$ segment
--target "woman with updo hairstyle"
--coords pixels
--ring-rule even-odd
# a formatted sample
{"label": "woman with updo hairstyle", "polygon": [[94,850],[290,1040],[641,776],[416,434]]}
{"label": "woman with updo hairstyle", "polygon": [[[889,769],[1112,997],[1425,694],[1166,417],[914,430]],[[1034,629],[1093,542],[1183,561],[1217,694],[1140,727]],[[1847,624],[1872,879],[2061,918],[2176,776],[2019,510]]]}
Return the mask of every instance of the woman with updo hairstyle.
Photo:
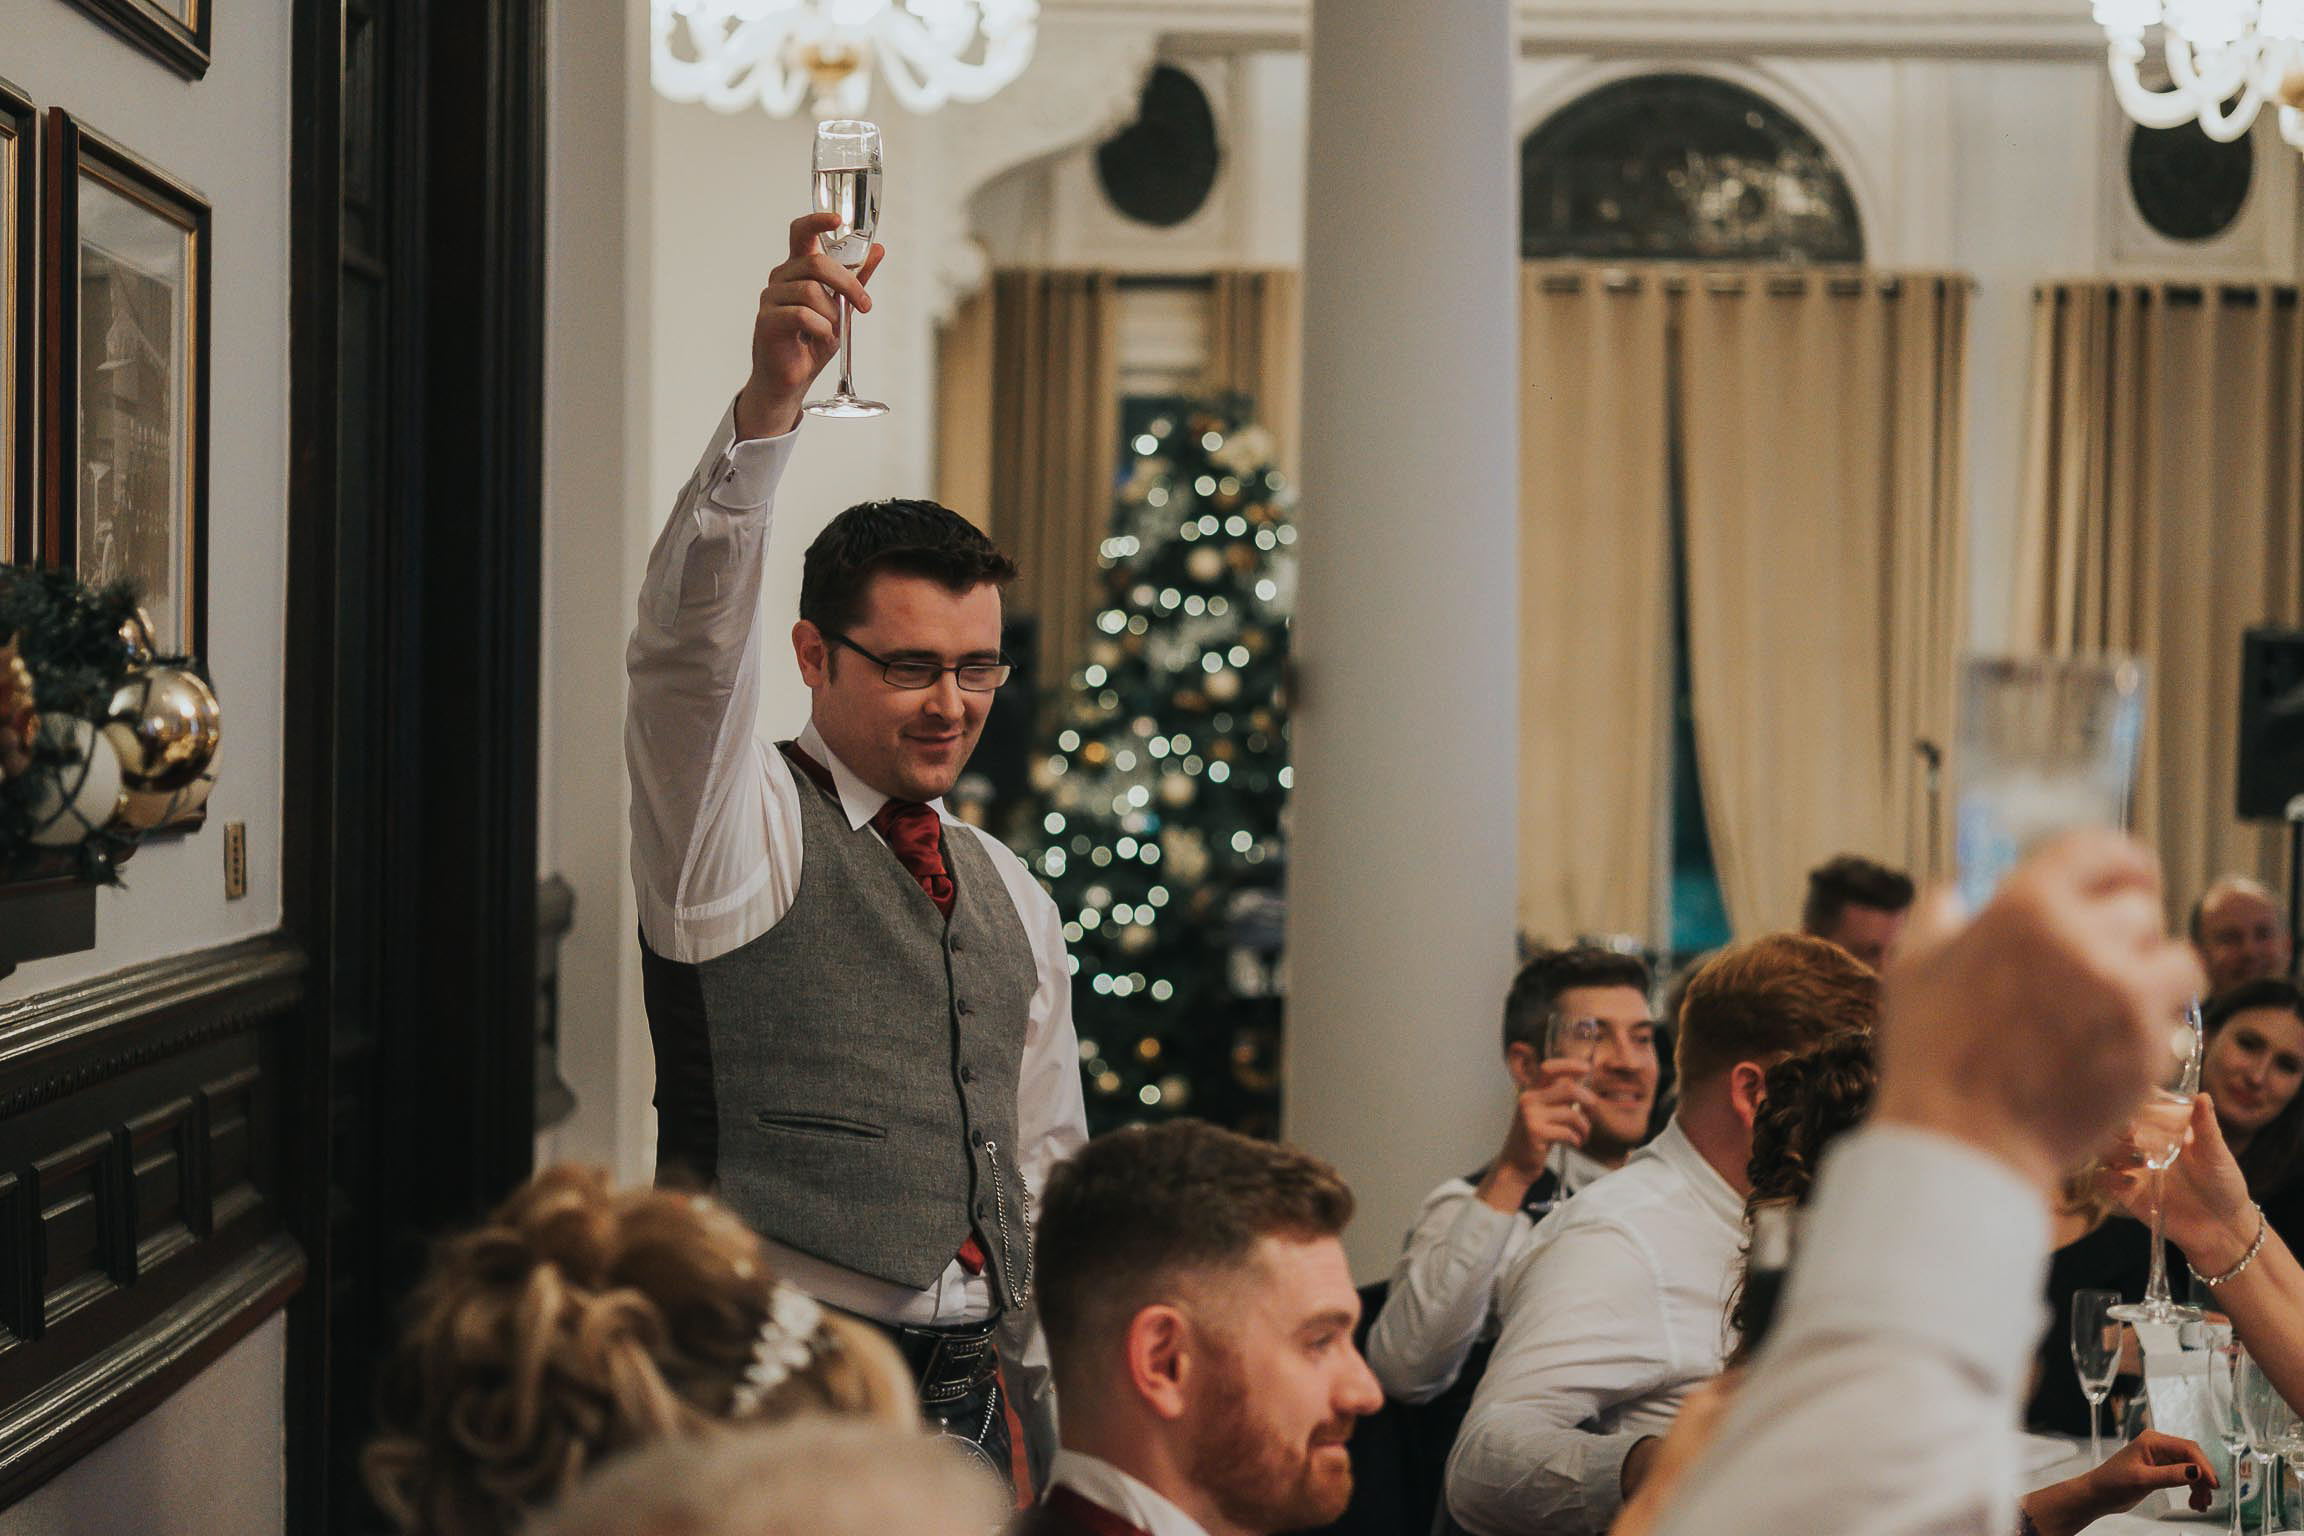
{"label": "woman with updo hairstyle", "polygon": [[383,1373],[378,1433],[362,1459],[369,1488],[398,1529],[414,1536],[509,1536],[605,1458],[645,1443],[816,1413],[855,1415],[907,1427],[918,1423],[911,1382],[893,1348],[872,1329],[833,1314],[774,1277],[754,1232],[709,1198],[647,1188],[618,1192],[602,1169],[566,1166],[540,1173],[475,1229],[443,1240],[408,1303],[404,1332]]}
{"label": "woman with updo hairstyle", "polygon": [[[1762,1100],[1755,1113],[1747,1174],[1750,1191],[1746,1200],[1746,1261],[1755,1213],[1767,1206],[1805,1207],[1829,1144],[1860,1121],[1870,1108],[1877,1080],[1872,1036],[1862,1031],[1811,1051],[1788,1057],[1769,1068],[1763,1080]],[[1744,1267],[1740,1262],[1726,1320],[1733,1340],[1727,1366],[1741,1366],[1747,1354],[1745,1335],[1750,1321],[1746,1307]]]}

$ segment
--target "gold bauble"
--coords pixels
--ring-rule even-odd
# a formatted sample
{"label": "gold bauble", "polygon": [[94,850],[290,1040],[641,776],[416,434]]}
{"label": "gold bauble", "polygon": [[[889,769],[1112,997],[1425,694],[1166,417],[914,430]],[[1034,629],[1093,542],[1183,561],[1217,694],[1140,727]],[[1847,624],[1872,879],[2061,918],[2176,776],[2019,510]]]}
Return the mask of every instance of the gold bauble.
{"label": "gold bauble", "polygon": [[149,667],[155,660],[154,631],[150,617],[145,609],[138,607],[120,622],[117,633],[125,654],[127,668],[132,672]]}
{"label": "gold bauble", "polygon": [[32,766],[31,748],[38,735],[40,723],[32,674],[19,653],[17,637],[12,636],[5,645],[0,645],[0,778],[20,776]]}
{"label": "gold bauble", "polygon": [[115,826],[141,832],[186,824],[201,815],[216,781],[216,771],[212,767],[189,785],[174,791],[127,791],[123,793],[120,810],[113,821]]}
{"label": "gold bauble", "polygon": [[157,666],[132,675],[117,688],[107,708],[104,732],[118,753],[125,787],[140,792],[173,791],[189,786],[209,767],[221,739],[221,710],[214,691],[198,675],[180,667]]}
{"label": "gold bauble", "polygon": [[1092,767],[1100,767],[1110,760],[1110,751],[1106,744],[1100,741],[1090,741],[1083,745],[1079,751],[1078,756],[1083,762]]}

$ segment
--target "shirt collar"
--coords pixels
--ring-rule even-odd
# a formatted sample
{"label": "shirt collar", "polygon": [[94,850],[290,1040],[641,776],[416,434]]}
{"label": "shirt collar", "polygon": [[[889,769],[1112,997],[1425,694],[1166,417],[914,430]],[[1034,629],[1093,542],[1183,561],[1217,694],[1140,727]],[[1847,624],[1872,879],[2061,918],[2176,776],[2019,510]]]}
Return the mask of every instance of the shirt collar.
{"label": "shirt collar", "polygon": [[1050,1468],[1050,1484],[1060,1484],[1154,1536],[1207,1536],[1204,1528],[1166,1497],[1110,1463],[1085,1452],[1062,1449]]}
{"label": "shirt collar", "polygon": [[1563,1196],[1573,1194],[1614,1170],[1577,1148],[1563,1146],[1564,1155],[1561,1167],[1561,1192]]}
{"label": "shirt collar", "polygon": [[[826,744],[811,719],[799,733],[795,744],[818,762],[825,765],[832,777],[843,811],[851,830],[861,829],[893,798],[871,787],[852,771]],[[939,798],[928,803],[941,819],[948,820],[943,799]]]}
{"label": "shirt collar", "polygon": [[1741,1232],[1744,1216],[1744,1201],[1696,1147],[1675,1115],[1660,1134],[1637,1152],[1629,1162],[1653,1158],[1674,1169],[1707,1208],[1723,1222]]}

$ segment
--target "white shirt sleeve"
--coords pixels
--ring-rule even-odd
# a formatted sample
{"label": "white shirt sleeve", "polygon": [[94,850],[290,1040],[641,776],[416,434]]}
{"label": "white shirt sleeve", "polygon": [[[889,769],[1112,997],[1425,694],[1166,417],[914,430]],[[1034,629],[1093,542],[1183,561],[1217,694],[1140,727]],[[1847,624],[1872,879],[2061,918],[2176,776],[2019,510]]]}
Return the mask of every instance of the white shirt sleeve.
{"label": "white shirt sleeve", "polygon": [[1519,1238],[1533,1227],[1521,1213],[1497,1210],[1481,1201],[1470,1183],[1454,1178],[1428,1196],[1409,1235],[1384,1304],[1370,1330],[1366,1350],[1367,1361],[1390,1397],[1409,1403],[1429,1402],[1451,1386],[1492,1319],[1498,1279]]}
{"label": "white shirt sleeve", "polygon": [[1715,1441],[1663,1516],[1660,1536],[1771,1536],[1791,1530],[1831,1531],[1838,1536],[1998,1536],[2014,1527],[2018,1496],[2015,1431],[2043,1311],[2040,1299],[2050,1231],[2040,1194],[2002,1164],[1955,1141],[1904,1127],[1880,1126],[1853,1133],[1829,1158],[1802,1234],[1801,1253],[1774,1334],[1758,1356]]}
{"label": "white shirt sleeve", "polygon": [[701,962],[731,951],[767,929],[790,905],[801,862],[796,789],[787,763],[755,737],[761,660],[758,614],[773,495],[798,434],[736,442],[732,404],[651,551],[627,656],[629,689],[624,745],[632,794],[632,866],[641,929],[652,949],[675,962]]}
{"label": "white shirt sleeve", "polygon": [[1644,1432],[1603,1434],[1589,1427],[1618,1405],[1664,1392],[1683,1377],[1673,1357],[1660,1282],[1652,1257],[1626,1232],[1609,1224],[1570,1226],[1539,1246],[1506,1275],[1497,1300],[1503,1330],[1447,1466],[1445,1490],[1449,1512],[1476,1536],[1596,1536],[1611,1523],[1622,1504],[1621,1464]]}

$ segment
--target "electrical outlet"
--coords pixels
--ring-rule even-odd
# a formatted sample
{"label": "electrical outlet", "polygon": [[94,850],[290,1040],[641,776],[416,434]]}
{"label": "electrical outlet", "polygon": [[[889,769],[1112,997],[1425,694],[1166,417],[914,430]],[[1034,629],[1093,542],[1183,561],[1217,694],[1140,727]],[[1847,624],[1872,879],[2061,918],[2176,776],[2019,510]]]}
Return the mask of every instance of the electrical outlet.
{"label": "electrical outlet", "polygon": [[226,824],[224,830],[225,895],[227,900],[242,899],[248,894],[248,883],[245,822],[235,821]]}

